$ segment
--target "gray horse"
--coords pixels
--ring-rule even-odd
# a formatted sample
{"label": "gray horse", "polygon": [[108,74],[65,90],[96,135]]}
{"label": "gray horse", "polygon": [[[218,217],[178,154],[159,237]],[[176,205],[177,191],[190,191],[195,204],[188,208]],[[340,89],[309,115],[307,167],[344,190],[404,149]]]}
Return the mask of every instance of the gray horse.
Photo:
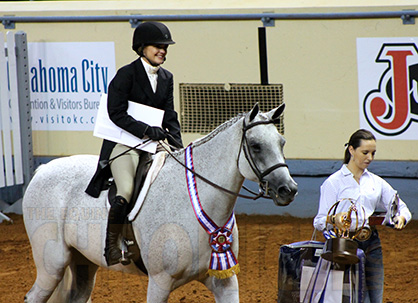
{"label": "gray horse", "polygon": [[[37,271],[36,281],[25,297],[25,302],[89,302],[94,285],[96,272],[99,266],[106,267],[103,253],[108,207],[106,190],[96,200],[83,192],[96,168],[97,156],[77,155],[56,159],[39,168],[28,186],[23,202],[23,213],[26,230],[30,240]],[[239,303],[238,281],[235,274],[222,279],[207,274],[214,249],[209,245],[207,232],[199,222],[192,206],[190,192],[186,180],[187,171],[178,161],[185,164],[185,149],[169,155],[150,188],[140,211],[132,223],[134,231],[149,278],[146,302],[157,303],[167,302],[170,294],[173,290],[193,280],[200,281],[211,290],[217,303]],[[238,193],[245,179],[260,183],[276,204],[284,206],[292,202],[297,192],[297,185],[292,178],[284,161],[283,148],[285,140],[278,132],[275,124],[284,109],[283,105],[267,113],[261,113],[257,104],[249,113],[240,115],[222,124],[208,135],[192,143],[193,151],[193,164],[201,207],[214,224],[222,226],[230,219],[234,219],[233,211],[237,197],[230,192]],[[132,262],[129,266],[115,265],[108,269],[135,274],[143,274]],[[238,227],[232,226],[231,252],[238,257]],[[66,282],[72,286],[63,286]]]}

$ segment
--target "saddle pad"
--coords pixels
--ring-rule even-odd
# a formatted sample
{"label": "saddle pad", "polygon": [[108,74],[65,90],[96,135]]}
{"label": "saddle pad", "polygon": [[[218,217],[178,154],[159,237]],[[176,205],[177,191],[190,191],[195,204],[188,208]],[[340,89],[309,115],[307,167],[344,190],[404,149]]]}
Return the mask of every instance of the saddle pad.
{"label": "saddle pad", "polygon": [[158,152],[154,157],[154,159],[145,180],[143,186],[137,199],[135,205],[131,211],[128,216],[128,221],[133,221],[139,212],[150,186],[153,182],[157,176],[160,170],[164,164],[167,153],[165,152]]}

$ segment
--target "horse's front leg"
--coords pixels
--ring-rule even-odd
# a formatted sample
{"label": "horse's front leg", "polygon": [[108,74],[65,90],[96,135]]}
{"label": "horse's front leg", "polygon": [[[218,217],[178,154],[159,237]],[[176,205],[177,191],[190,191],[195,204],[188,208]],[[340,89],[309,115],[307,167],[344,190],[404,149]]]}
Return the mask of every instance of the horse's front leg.
{"label": "horse's front leg", "polygon": [[147,302],[158,303],[167,303],[170,294],[172,290],[173,279],[169,278],[167,274],[159,274],[155,275],[150,275],[148,284],[147,293]]}
{"label": "horse's front leg", "polygon": [[216,303],[239,303],[239,291],[238,280],[236,275],[226,279],[219,279],[212,277],[208,277],[204,282],[208,289],[214,294]]}

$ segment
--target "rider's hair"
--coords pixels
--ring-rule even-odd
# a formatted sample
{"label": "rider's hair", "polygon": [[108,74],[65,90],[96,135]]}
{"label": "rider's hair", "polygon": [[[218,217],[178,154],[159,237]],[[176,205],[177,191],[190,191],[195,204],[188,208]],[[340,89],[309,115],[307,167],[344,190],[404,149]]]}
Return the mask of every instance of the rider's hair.
{"label": "rider's hair", "polygon": [[375,136],[369,131],[364,129],[359,129],[350,136],[349,142],[345,144],[346,148],[345,147],[344,160],[344,164],[348,164],[351,157],[351,155],[349,151],[349,146],[352,146],[354,150],[355,149],[358,148],[361,144],[361,140],[376,140]]}

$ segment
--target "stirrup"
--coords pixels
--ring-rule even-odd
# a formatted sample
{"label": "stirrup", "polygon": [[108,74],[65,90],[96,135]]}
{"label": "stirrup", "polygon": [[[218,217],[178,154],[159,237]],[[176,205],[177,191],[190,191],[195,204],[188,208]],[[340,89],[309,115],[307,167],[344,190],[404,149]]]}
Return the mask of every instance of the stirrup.
{"label": "stirrup", "polygon": [[129,252],[128,247],[134,244],[134,242],[126,239],[123,239],[121,243],[121,254],[120,263],[125,266],[130,264],[131,262],[131,258],[133,255],[133,253]]}
{"label": "stirrup", "polygon": [[125,266],[130,264],[131,263],[131,259],[130,258],[132,255],[133,254],[129,252],[125,252],[123,249],[121,252],[122,255],[120,259],[120,263]]}

